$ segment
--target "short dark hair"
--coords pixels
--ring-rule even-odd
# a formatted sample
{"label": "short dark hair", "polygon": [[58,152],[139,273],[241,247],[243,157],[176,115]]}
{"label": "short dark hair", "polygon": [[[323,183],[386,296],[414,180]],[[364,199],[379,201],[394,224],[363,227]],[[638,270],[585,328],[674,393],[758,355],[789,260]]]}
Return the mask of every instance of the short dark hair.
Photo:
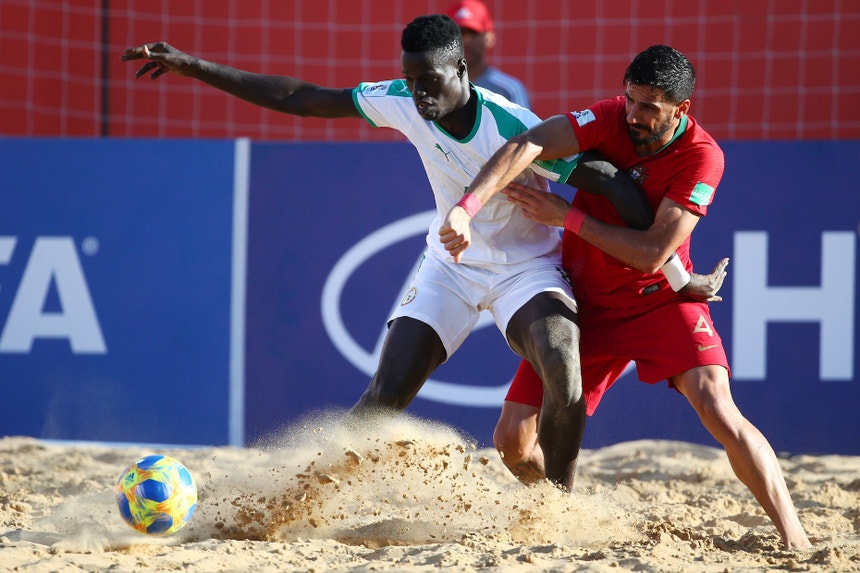
{"label": "short dark hair", "polygon": [[662,90],[666,98],[670,103],[677,104],[691,97],[695,82],[695,71],[689,60],[680,52],[668,46],[662,45],[653,45],[637,55],[627,68],[624,77],[624,84],[631,83],[638,85],[645,85]]}
{"label": "short dark hair", "polygon": [[436,14],[418,17],[406,26],[402,33],[401,42],[401,47],[404,52],[421,53],[442,51],[449,52],[456,58],[460,59],[464,57],[464,52],[461,28],[447,15]]}

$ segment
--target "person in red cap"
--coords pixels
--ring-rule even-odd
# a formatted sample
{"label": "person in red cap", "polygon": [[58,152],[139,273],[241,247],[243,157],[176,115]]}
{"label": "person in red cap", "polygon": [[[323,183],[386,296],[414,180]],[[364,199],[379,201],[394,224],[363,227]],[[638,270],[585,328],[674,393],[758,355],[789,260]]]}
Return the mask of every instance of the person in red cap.
{"label": "person in red cap", "polygon": [[520,80],[489,65],[486,58],[487,51],[495,45],[496,37],[492,18],[486,5],[480,0],[460,0],[449,7],[447,14],[461,27],[466,61],[472,83],[504,96],[509,100],[526,108],[530,107],[528,93]]}

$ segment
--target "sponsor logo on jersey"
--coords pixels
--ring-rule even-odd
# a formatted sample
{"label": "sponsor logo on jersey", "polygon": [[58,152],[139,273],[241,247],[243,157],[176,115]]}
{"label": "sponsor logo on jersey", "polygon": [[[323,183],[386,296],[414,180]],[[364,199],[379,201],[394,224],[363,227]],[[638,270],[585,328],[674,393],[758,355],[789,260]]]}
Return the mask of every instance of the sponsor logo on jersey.
{"label": "sponsor logo on jersey", "polygon": [[439,150],[445,157],[446,161],[450,161],[449,155],[453,152],[451,151],[446,152],[439,143],[435,143],[435,148]]}

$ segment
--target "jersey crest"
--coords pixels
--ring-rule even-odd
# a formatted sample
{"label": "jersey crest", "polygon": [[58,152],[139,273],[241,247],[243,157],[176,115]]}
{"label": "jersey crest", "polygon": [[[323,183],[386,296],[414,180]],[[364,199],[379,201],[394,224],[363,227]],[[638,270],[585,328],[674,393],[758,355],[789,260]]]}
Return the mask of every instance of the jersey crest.
{"label": "jersey crest", "polygon": [[646,166],[641,163],[637,163],[628,169],[627,173],[631,178],[634,182],[641,186],[648,178],[648,170]]}

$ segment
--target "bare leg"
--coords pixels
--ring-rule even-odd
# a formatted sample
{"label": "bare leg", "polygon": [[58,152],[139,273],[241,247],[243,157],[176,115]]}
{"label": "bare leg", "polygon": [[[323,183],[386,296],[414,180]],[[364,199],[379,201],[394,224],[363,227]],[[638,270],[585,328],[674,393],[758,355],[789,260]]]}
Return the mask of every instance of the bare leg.
{"label": "bare leg", "polygon": [[547,478],[563,489],[568,491],[572,488],[577,460],[584,431],[586,417],[579,362],[579,331],[576,321],[576,313],[568,304],[568,300],[556,293],[544,292],[535,296],[514,314],[507,328],[507,339],[514,350],[533,365],[544,384],[544,395],[538,425],[538,441],[544,456],[544,467]]}
{"label": "bare leg", "polygon": [[418,320],[407,317],[400,317],[393,321],[387,333],[379,361],[378,368],[367,388],[358,401],[350,410],[350,414],[360,416],[394,414],[406,408],[435,369],[445,361],[447,354],[437,333],[428,325]]}
{"label": "bare leg", "polygon": [[540,412],[539,408],[521,403],[505,401],[494,432],[493,440],[503,462],[515,476],[523,483],[530,484],[536,483],[545,479],[544,462],[543,452],[537,440],[538,419]]}
{"label": "bare leg", "polygon": [[687,371],[671,380],[677,389],[685,396],[696,411],[705,427],[724,448],[735,474],[749,489],[771,519],[780,534],[787,549],[805,549],[811,546],[797,515],[776,456],[770,444],[757,428],[743,416],[733,401],[730,391],[728,373],[721,366],[704,366]]}

